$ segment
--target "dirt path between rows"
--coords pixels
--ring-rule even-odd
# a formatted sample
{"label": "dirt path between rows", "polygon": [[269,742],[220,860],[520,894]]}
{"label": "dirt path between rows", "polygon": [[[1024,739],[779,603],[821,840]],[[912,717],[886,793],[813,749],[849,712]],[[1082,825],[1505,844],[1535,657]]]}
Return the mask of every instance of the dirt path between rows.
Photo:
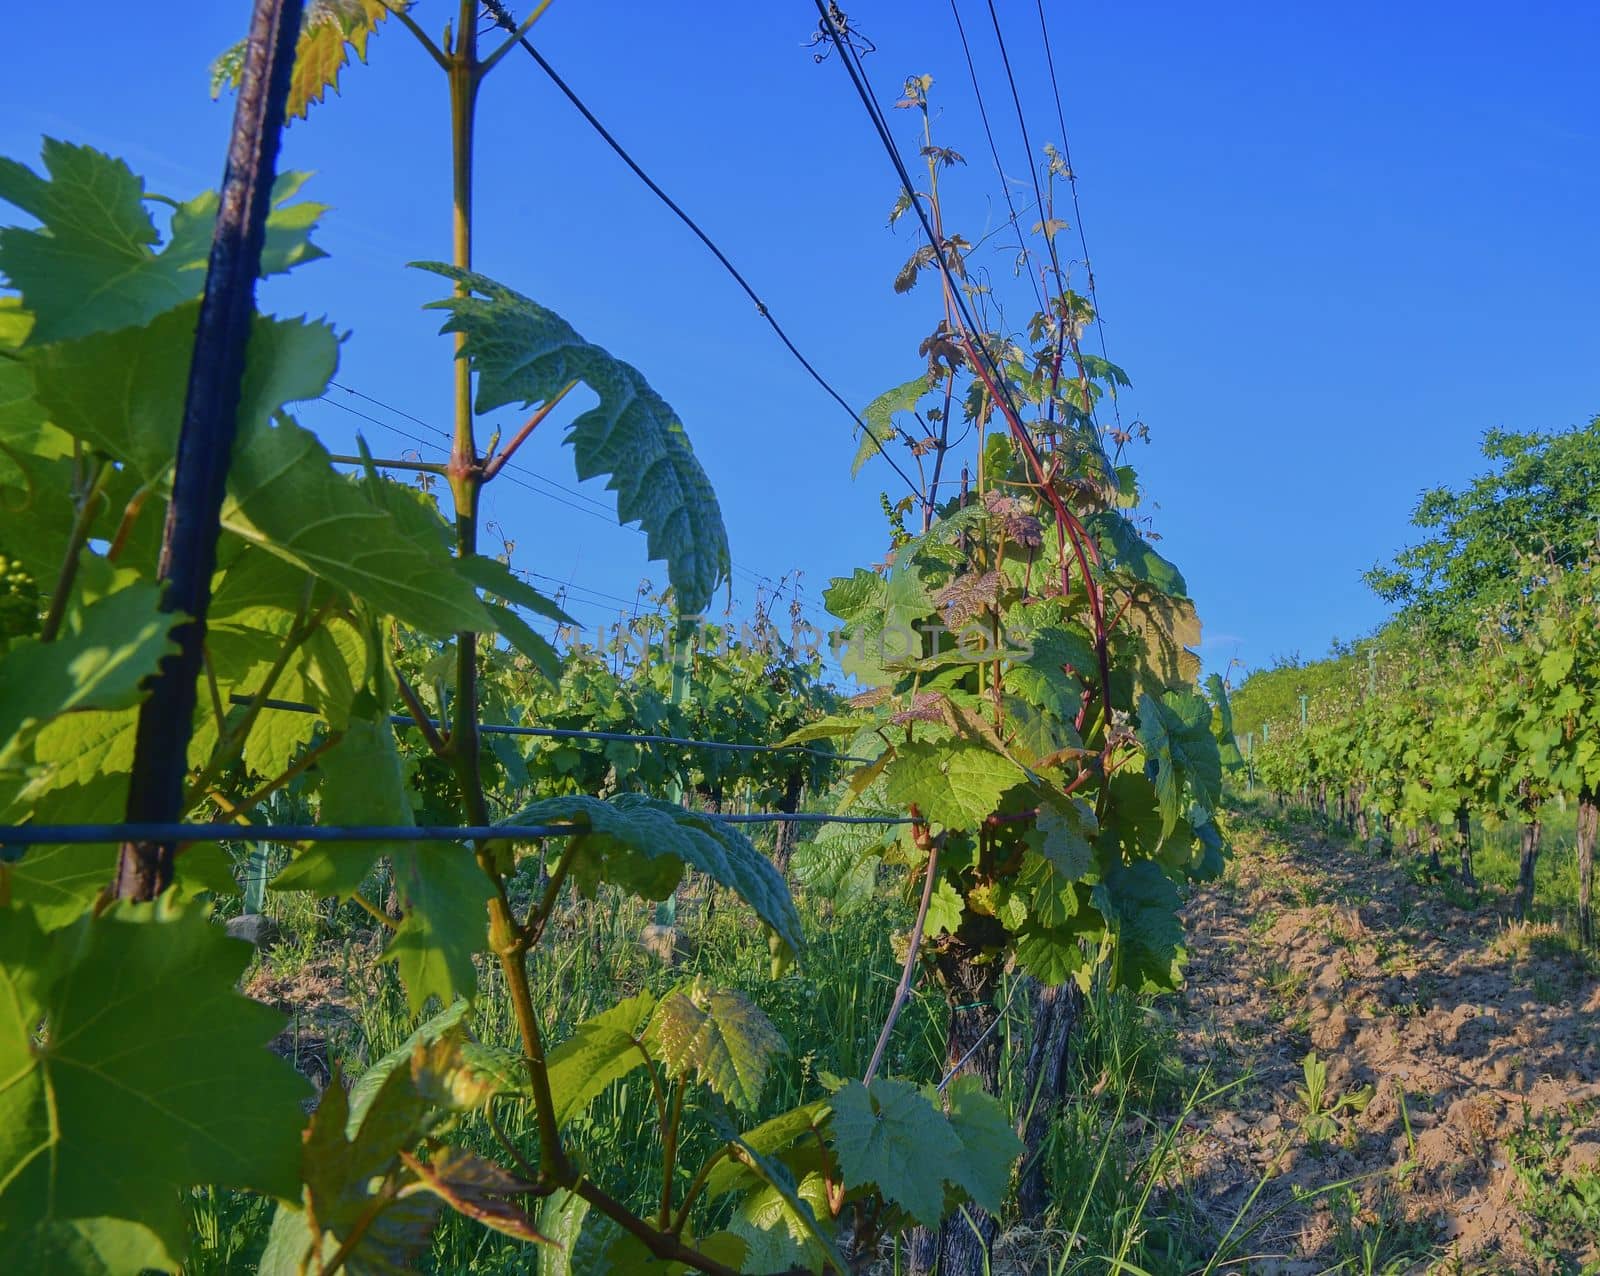
{"label": "dirt path between rows", "polygon": [[[1396,861],[1364,853],[1311,828],[1246,820],[1236,824],[1236,859],[1224,880],[1200,890],[1185,912],[1192,956],[1186,991],[1170,1012],[1184,1060],[1220,1082],[1245,1080],[1198,1116],[1175,1180],[1225,1229],[1270,1170],[1244,1226],[1257,1223],[1241,1252],[1255,1256],[1231,1269],[1287,1276],[1323,1272],[1600,1273],[1600,979],[1552,930],[1512,925],[1491,910],[1456,908],[1438,885],[1413,883]],[[1329,1103],[1373,1087],[1364,1110],[1342,1106],[1315,1142],[1306,1135],[1303,1060],[1313,1049],[1326,1064]]]}

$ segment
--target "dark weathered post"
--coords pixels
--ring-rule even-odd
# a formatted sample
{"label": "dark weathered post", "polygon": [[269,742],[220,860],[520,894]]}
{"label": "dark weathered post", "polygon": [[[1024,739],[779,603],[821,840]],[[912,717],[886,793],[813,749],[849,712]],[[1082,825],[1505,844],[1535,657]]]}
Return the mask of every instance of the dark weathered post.
{"label": "dark weathered post", "polygon": [[[255,0],[198,325],[159,564],[163,611],[188,617],[173,633],[180,650],[162,662],[140,713],[126,814],[129,822],[171,822],[181,819],[183,790],[221,508],[237,423],[237,411],[254,309],[254,294],[304,0]],[[172,882],[175,843],[127,842],[121,847],[114,890],[119,899],[151,900]]]}

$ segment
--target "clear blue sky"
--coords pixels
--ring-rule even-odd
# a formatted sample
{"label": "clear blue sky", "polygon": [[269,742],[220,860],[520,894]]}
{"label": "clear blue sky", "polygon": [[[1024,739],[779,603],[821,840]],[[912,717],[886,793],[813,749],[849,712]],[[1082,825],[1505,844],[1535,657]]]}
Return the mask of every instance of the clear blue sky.
{"label": "clear blue sky", "polygon": [[[1154,443],[1134,449],[1166,553],[1183,567],[1206,624],[1208,664],[1319,652],[1382,618],[1358,574],[1400,544],[1418,491],[1470,476],[1485,428],[1563,428],[1600,411],[1600,98],[1595,94],[1600,11],[1587,4],[1118,5],[1046,2],[1111,356],[1134,377],[1123,411],[1150,424]],[[564,314],[585,336],[637,364],[680,413],[721,497],[746,604],[756,577],[800,569],[812,603],[829,577],[882,557],[878,489],[896,481],[879,465],[850,482],[850,422],[807,380],[701,248],[609,153],[524,55],[514,52],[485,88],[479,174],[478,267]],[[896,182],[836,59],[817,66],[803,46],[817,20],[806,0],[680,5],[557,0],[533,33],[542,50],[641,161],[719,240],[813,359],[856,405],[917,371],[916,343],[936,319],[932,288],[897,297],[889,285],[911,242],[884,226]],[[420,305],[439,290],[403,262],[449,255],[448,155],[443,77],[398,27],[374,40],[370,65],[347,70],[342,94],[289,132],[283,165],[317,171],[305,194],[333,206],[319,238],[333,256],[263,290],[278,312],[327,314],[350,333],[338,379],[440,427],[449,423],[449,351]],[[192,0],[148,10],[84,0],[68,22],[48,6],[12,6],[3,23],[11,55],[0,91],[0,153],[34,162],[41,133],[94,144],[126,159],[160,192],[182,197],[217,183],[232,106],[207,100],[207,64],[246,24],[246,0]],[[952,218],[970,240],[997,222],[998,191],[947,2],[862,0],[845,8],[879,48],[865,62],[884,101],[908,73],[932,73],[940,140],[968,156]],[[663,571],[643,558],[643,541],[524,489],[496,483],[487,510],[516,542],[516,565],[624,599]],[[1058,139],[1033,0],[998,0],[1035,143]],[[983,4],[960,0],[1007,173],[1023,180],[1026,164]],[[360,426],[379,455],[412,445],[323,403],[301,415],[338,447]],[[571,463],[551,429],[522,454],[529,467],[572,486]],[[617,610],[605,598],[573,594],[573,610],[592,623]],[[420,0],[413,12],[435,31],[455,4]],[[346,403],[420,434],[413,424],[356,399]],[[895,114],[909,156],[912,120]]]}

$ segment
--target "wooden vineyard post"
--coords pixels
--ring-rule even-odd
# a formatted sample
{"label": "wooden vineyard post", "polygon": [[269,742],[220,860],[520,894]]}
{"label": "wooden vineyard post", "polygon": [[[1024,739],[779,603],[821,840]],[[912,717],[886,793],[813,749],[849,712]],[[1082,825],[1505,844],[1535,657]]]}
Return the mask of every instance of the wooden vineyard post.
{"label": "wooden vineyard post", "polygon": [[[187,617],[173,632],[179,650],[161,662],[139,716],[126,815],[130,822],[174,822],[181,818],[186,765],[225,484],[237,427],[237,411],[253,317],[255,290],[304,0],[255,0],[196,335],[159,564],[163,611]],[[118,899],[154,900],[172,881],[176,843],[124,842],[121,847],[113,890]]]}

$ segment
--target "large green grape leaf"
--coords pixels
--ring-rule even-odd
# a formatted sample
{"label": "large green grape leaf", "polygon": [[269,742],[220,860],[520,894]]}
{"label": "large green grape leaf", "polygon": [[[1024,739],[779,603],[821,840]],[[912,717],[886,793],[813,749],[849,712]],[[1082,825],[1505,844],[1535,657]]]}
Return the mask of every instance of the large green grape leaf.
{"label": "large green grape leaf", "polygon": [[1051,626],[1042,628],[1027,636],[1028,653],[1008,664],[1003,676],[1006,688],[1026,703],[1065,723],[1072,723],[1082,703],[1083,681],[1097,676],[1098,666],[1094,649],[1087,637],[1074,630]]}
{"label": "large green grape leaf", "polygon": [[1094,850],[1089,840],[1099,829],[1092,808],[1085,803],[1057,798],[1041,801],[1035,827],[1028,836],[1028,843],[1051,865],[1065,882],[1075,882],[1089,875],[1095,866]]}
{"label": "large green grape leaf", "polygon": [[[350,1269],[371,1274],[409,1271],[424,1250],[443,1205],[434,1194],[410,1193],[384,1206],[375,1189],[384,1182],[404,1178],[400,1152],[414,1146],[426,1128],[429,1112],[409,1069],[399,1068],[389,1074],[352,1134],[347,1094],[340,1076],[325,1088],[307,1131],[302,1159],[304,1211],[281,1210],[280,1215],[300,1215],[301,1254],[312,1248],[314,1227],[323,1252],[346,1241],[352,1245]],[[263,1261],[262,1272],[272,1271]]]}
{"label": "large green grape leaf", "polygon": [[745,1242],[743,1270],[758,1272],[806,1272],[849,1271],[848,1262],[832,1243],[824,1247],[821,1238],[827,1236],[818,1220],[832,1224],[826,1179],[815,1169],[796,1182],[786,1166],[746,1150],[760,1168],[766,1180],[741,1202],[728,1230]]}
{"label": "large green grape leaf", "polygon": [[471,584],[459,572],[439,539],[406,526],[394,512],[375,503],[363,489],[335,473],[324,446],[312,433],[282,418],[242,440],[235,450],[222,522],[226,529],[367,600],[371,605],[425,632],[442,636],[459,630],[486,631],[494,627]]}
{"label": "large green grape leaf", "polygon": [[1042,926],[1036,927],[1029,923],[1017,937],[1015,950],[1018,964],[1025,971],[1047,985],[1060,985],[1070,978],[1077,978],[1086,992],[1092,959],[1084,954],[1081,941],[1085,932],[1083,928]]}
{"label": "large green grape leaf", "polygon": [[1182,902],[1176,886],[1153,861],[1145,860],[1112,870],[1092,892],[1097,906],[1105,917],[1115,920],[1117,941],[1116,974],[1119,983],[1137,990],[1171,990],[1180,984],[1185,956],[1182,924],[1177,914]]}
{"label": "large green grape leaf", "polygon": [[904,809],[915,803],[922,818],[951,829],[975,829],[997,809],[1001,795],[1027,778],[1018,766],[983,744],[955,741],[935,744],[915,742],[900,746],[885,775],[890,802]]}
{"label": "large green grape leaf", "polygon": [[[406,9],[408,0],[314,0],[304,6],[286,108],[287,118],[306,118],[311,105],[323,103],[327,89],[339,92],[339,74],[348,63],[351,50],[365,63],[368,40],[392,9]],[[214,100],[224,88],[237,89],[242,74],[245,44],[242,40],[219,55],[211,67],[211,92]]]}
{"label": "large green grape leaf", "polygon": [[647,1062],[643,1045],[644,1033],[657,1001],[650,992],[640,992],[580,1024],[569,1039],[547,1053],[547,1066],[557,1124],[564,1125],[587,1110],[589,1104],[612,1084]]}
{"label": "large green grape leaf", "polygon": [[204,1183],[293,1196],[298,1190],[300,1103],[311,1087],[266,1046],[285,1019],[234,991],[252,950],[212,925],[203,906],[166,899],[153,905],[122,905],[58,931],[44,932],[28,909],[14,905],[0,914],[0,985],[5,992],[0,1020],[0,1110],[0,1270],[40,1272],[38,1244],[56,1253],[68,1233],[109,1272],[134,1274],[151,1261],[151,1241],[126,1224],[148,1229],[167,1253],[162,1267],[184,1255],[187,1230],[181,1188]]}
{"label": "large green grape leaf", "polygon": [[[36,319],[27,342],[35,346],[146,323],[163,312],[201,296],[218,200],[212,193],[175,208],[169,242],[158,252],[159,235],[146,207],[144,184],[124,163],[91,148],[46,138],[42,146],[47,179],[14,160],[0,158],[0,197],[41,222],[39,229],[0,228],[0,270]],[[275,185],[261,270],[264,276],[325,255],[308,240],[322,206],[286,204],[305,179],[303,175],[284,174]]]}
{"label": "large green grape leaf", "polygon": [[[485,630],[493,627],[471,584],[451,560],[436,510],[426,515],[396,495],[394,500],[338,475],[314,434],[277,415],[286,403],[317,398],[325,389],[337,365],[338,337],[328,324],[257,316],[253,325],[223,523],[226,529],[424,631],[440,635],[463,629]],[[39,399],[63,429],[122,463],[143,482],[153,481],[170,466],[180,428],[198,306],[184,305],[140,328],[105,333],[40,351],[34,359]]]}
{"label": "large green grape leaf", "polygon": [[[37,767],[29,781],[0,813],[3,822],[113,822],[123,818],[136,737],[137,709],[114,711],[80,711],[51,720],[40,729],[33,744]],[[53,928],[71,922],[111,880],[119,849],[110,843],[93,845],[44,845],[29,847],[17,863],[0,863],[0,880],[12,901],[33,907],[42,925]]]}
{"label": "large green grape leaf", "polygon": [[1155,786],[1142,772],[1124,768],[1106,783],[1098,845],[1105,848],[1103,858],[1109,863],[1117,862],[1119,857],[1131,861],[1147,857],[1162,837],[1162,814]]}
{"label": "large green grape leaf", "polygon": [[866,905],[872,898],[877,879],[877,870],[890,835],[881,827],[853,824],[825,825],[817,836],[794,849],[790,870],[793,877],[810,891],[829,900],[840,915],[847,915]]}
{"label": "large green grape leaf", "polygon": [[1142,583],[1131,588],[1123,612],[1125,624],[1138,639],[1135,655],[1141,682],[1154,693],[1192,686],[1199,677],[1201,662],[1195,650],[1201,642],[1202,626],[1192,600],[1166,595]]}
{"label": "large green grape leaf", "polygon": [[664,898],[676,886],[686,863],[737,892],[798,956],[804,943],[800,921],[786,884],[771,863],[733,826],[670,802],[626,793],[608,801],[581,795],[538,800],[505,822],[513,826],[571,822],[581,830],[571,836],[566,853],[575,857],[571,871],[578,886],[591,891],[602,881],[611,881],[652,898]]}
{"label": "large green grape leaf", "polygon": [[1217,741],[1211,730],[1211,708],[1204,698],[1192,692],[1167,692],[1159,701],[1146,692],[1140,698],[1138,735],[1148,765],[1154,769],[1153,778],[1161,812],[1163,837],[1171,834],[1185,810],[1185,790],[1206,809],[1215,809],[1221,795],[1221,762]]}
{"label": "large green grape leaf", "polygon": [[[322,775],[321,821],[330,825],[393,825],[414,823],[414,815],[407,797],[404,768],[394,740],[393,728],[387,723],[358,718],[350,723],[341,738],[319,758],[318,769]],[[281,870],[270,884],[272,890],[307,890],[344,900],[354,895],[390,844],[379,842],[329,842],[310,845]]]}
{"label": "large green grape leaf", "polygon": [[923,374],[878,396],[863,410],[862,419],[865,428],[861,433],[858,449],[851,466],[851,475],[855,476],[869,458],[886,450],[894,437],[893,416],[899,412],[910,411],[929,388],[927,375]]}
{"label": "large green grape leaf", "polygon": [[[57,426],[131,468],[141,482],[150,482],[172,466],[183,416],[199,303],[183,304],[141,327],[107,332],[41,349],[32,358],[38,399]],[[258,315],[253,318],[246,370],[238,407],[238,436],[241,441],[266,428],[274,414],[289,403],[320,397],[337,367],[339,338],[328,323]]]}
{"label": "large green grape leaf", "polygon": [[1161,593],[1174,597],[1187,597],[1188,591],[1184,578],[1175,565],[1155,551],[1126,516],[1114,510],[1103,510],[1085,519],[1085,525],[1099,540],[1103,556],[1137,579],[1148,583]]}
{"label": "large green grape leaf", "polygon": [[459,283],[463,293],[429,304],[450,313],[441,330],[465,335],[465,352],[479,378],[475,407],[480,414],[511,403],[527,406],[551,400],[576,379],[599,395],[599,405],[577,415],[568,432],[580,480],[608,474],[621,523],[639,523],[646,533],[649,557],[666,562],[681,613],[702,613],[731,570],[727,538],[716,497],[676,415],[637,370],[584,339],[560,317],[530,299],[486,277],[439,263],[414,263]]}
{"label": "large green grape leaf", "polygon": [[659,1055],[670,1076],[693,1075],[734,1107],[752,1111],[758,1104],[773,1057],[787,1051],[787,1045],[766,1015],[736,991],[714,989],[697,979],[666,994],[657,1005],[646,1033],[646,1042]]}
{"label": "large green grape leaf", "polygon": [[59,714],[88,709],[115,710],[137,705],[143,698],[141,683],[154,672],[162,656],[177,649],[168,636],[177,618],[159,612],[159,590],[154,584],[137,584],[107,596],[83,609],[73,632],[65,632],[48,644],[31,639],[15,641],[0,659],[0,770],[15,760],[37,732],[33,728]]}
{"label": "large green grape leaf", "polygon": [[446,1005],[457,996],[472,997],[476,991],[476,971],[473,956],[487,948],[487,905],[493,891],[471,848],[458,844],[421,843],[394,849],[392,853],[396,881],[401,888],[406,907],[405,916],[386,950],[384,959],[396,961],[413,1015],[421,1012],[432,995]]}
{"label": "large green grape leaf", "polygon": [[876,1079],[868,1086],[852,1080],[833,1096],[830,1134],[844,1183],[849,1189],[875,1185],[885,1200],[900,1206],[913,1220],[926,1226],[936,1225],[944,1213],[944,1183],[964,1151],[963,1142],[941,1112],[914,1085],[891,1079]]}
{"label": "large green grape leaf", "polygon": [[980,1079],[971,1075],[961,1075],[953,1079],[946,1093],[949,1111],[948,1120],[963,1145],[964,1153],[950,1165],[949,1179],[985,1210],[996,1214],[1001,1210],[1009,1184],[1011,1167],[1026,1149],[1014,1131],[1003,1105],[984,1090]]}

